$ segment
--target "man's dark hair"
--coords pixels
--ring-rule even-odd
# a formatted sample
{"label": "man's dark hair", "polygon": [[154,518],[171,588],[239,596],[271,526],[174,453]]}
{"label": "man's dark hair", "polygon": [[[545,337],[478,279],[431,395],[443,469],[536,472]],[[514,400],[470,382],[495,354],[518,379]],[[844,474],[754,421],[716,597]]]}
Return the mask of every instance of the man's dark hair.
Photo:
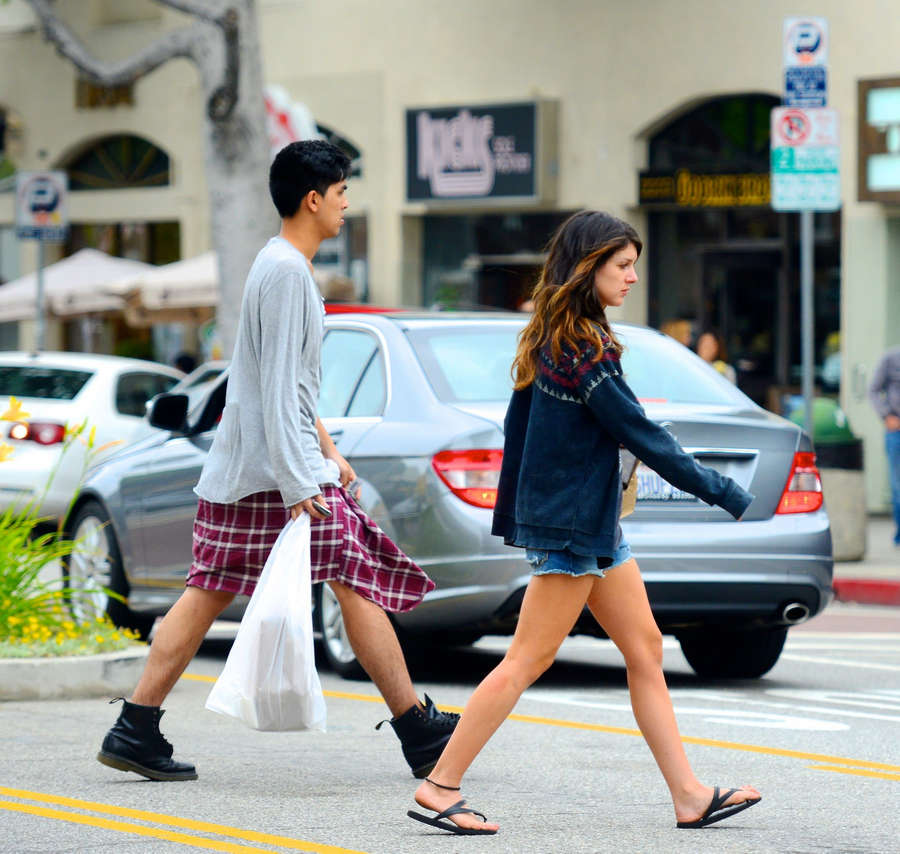
{"label": "man's dark hair", "polygon": [[348,177],[351,165],[350,158],[332,143],[322,140],[305,140],[290,143],[279,151],[271,165],[269,175],[269,186],[271,197],[281,218],[288,218],[297,213],[302,200],[312,189],[324,196],[329,186],[342,181]]}

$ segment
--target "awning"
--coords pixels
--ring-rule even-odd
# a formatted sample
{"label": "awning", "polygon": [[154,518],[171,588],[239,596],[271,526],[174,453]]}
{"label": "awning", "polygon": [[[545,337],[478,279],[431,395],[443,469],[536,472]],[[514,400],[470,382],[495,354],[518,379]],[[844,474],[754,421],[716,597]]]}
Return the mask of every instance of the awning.
{"label": "awning", "polygon": [[[87,248],[44,268],[44,309],[56,316],[70,316],[122,310],[123,298],[108,290],[112,284],[127,276],[133,276],[144,270],[152,270],[153,266],[139,261],[114,257],[98,250]],[[33,272],[0,286],[0,322],[31,320],[36,318],[37,273]]]}
{"label": "awning", "polygon": [[108,293],[121,297],[133,298],[138,295],[140,305],[148,311],[189,308],[214,307],[218,304],[219,292],[218,262],[214,251],[209,251],[198,256],[157,267],[147,265],[133,275],[121,279],[107,288]]}

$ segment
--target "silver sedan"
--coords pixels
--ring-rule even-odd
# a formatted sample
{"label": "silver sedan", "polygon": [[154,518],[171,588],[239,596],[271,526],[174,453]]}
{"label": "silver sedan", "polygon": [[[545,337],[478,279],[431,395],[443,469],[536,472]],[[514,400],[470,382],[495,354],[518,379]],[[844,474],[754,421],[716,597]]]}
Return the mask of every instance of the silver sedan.
{"label": "silver sedan", "polygon": [[[361,504],[438,585],[415,610],[395,617],[401,635],[427,642],[470,643],[486,633],[511,633],[530,572],[521,550],[507,547],[489,532],[503,445],[503,419],[511,389],[510,368],[523,316],[500,314],[399,313],[391,315],[339,315],[326,318],[320,415],[342,454],[350,460],[362,483]],[[727,513],[675,488],[646,467],[639,466],[637,508],[622,526],[640,564],[659,628],[677,636],[693,669],[707,677],[759,677],[777,662],[789,626],[819,613],[831,599],[832,557],[829,525],[809,438],[794,424],[763,410],[687,349],[652,329],[624,324],[615,327],[626,348],[622,361],[629,382],[650,416],[663,424],[697,460],[732,477],[756,496],[739,525]],[[72,531],[94,523],[103,534],[85,576],[70,583],[111,589],[128,598],[128,609],[111,599],[108,605],[119,622],[147,621],[166,610],[181,592],[191,557],[191,530],[197,500],[193,491],[223,405],[227,373],[182,394],[160,395],[148,416],[159,429],[155,435],[113,457],[89,477],[69,520]],[[329,663],[346,676],[358,669],[328,587],[316,591],[316,619]],[[596,624],[587,616],[575,630],[598,633]],[[229,614],[238,618],[244,605],[238,600]]]}

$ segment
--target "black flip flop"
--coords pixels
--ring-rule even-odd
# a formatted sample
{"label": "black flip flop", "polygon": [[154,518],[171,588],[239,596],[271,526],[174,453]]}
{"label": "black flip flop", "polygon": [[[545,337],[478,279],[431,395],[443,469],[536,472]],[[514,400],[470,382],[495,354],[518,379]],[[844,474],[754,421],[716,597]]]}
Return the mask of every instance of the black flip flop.
{"label": "black flip flop", "polygon": [[469,828],[462,827],[453,822],[445,822],[440,820],[458,814],[473,814],[481,817],[486,823],[486,817],[478,811],[464,807],[466,800],[460,800],[433,818],[411,810],[406,813],[409,817],[428,825],[459,835],[489,835],[496,834],[496,830],[489,829]]}
{"label": "black flip flop", "polygon": [[740,803],[727,806],[724,806],[725,802],[735,793],[741,790],[737,788],[732,788],[720,795],[720,788],[716,785],[711,803],[699,820],[688,822],[677,822],[677,828],[701,828],[730,817],[750,807],[759,802],[761,798],[749,799]]}

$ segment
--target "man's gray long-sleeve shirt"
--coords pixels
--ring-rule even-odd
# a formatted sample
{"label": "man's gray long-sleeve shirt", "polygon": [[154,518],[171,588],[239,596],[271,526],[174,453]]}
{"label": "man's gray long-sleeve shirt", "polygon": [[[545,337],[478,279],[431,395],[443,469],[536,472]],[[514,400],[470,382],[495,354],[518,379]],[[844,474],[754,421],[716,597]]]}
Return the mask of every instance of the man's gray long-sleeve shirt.
{"label": "man's gray long-sleeve shirt", "polygon": [[287,508],[319,493],[321,485],[338,483],[338,465],[323,457],[316,427],[316,415],[321,375],[321,353],[324,313],[323,302],[305,257],[285,239],[274,236],[256,256],[245,285],[233,357],[230,365],[225,408],[195,491],[202,499],[217,503],[231,503],[256,492],[278,489]]}
{"label": "man's gray long-sleeve shirt", "polygon": [[900,346],[889,350],[880,361],[873,375],[869,388],[869,398],[874,408],[882,419],[890,415],[900,416]]}

